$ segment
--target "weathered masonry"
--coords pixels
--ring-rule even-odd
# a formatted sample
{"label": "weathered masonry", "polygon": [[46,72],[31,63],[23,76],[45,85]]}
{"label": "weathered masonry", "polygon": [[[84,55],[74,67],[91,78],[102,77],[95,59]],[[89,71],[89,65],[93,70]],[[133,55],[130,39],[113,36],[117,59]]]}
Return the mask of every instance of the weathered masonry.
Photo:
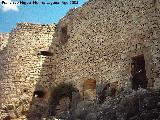
{"label": "weathered masonry", "polygon": [[[49,114],[48,111],[53,111],[58,114],[55,110],[56,109],[62,110],[60,106],[63,105],[65,100],[67,101],[66,110],[72,102],[72,98],[67,93],[59,100],[59,104],[54,109],[50,109],[49,105],[51,105],[50,100],[53,94],[50,90],[63,83],[71,83],[79,94],[85,99],[91,99],[96,96],[96,89],[99,84],[106,84],[105,89],[111,91],[111,96],[114,96],[123,90],[132,89],[136,90],[140,87],[147,89],[147,88],[158,90],[160,89],[160,13],[160,0],[100,0],[91,0],[79,8],[70,10],[65,17],[61,19],[57,25],[40,25],[29,23],[19,23],[15,29],[10,33],[9,38],[3,40],[6,44],[0,52],[0,91],[1,89],[0,98],[1,119],[9,116],[12,118],[20,117],[22,115],[28,115],[28,118],[32,118],[36,116],[36,114],[40,114],[44,117]],[[1,43],[2,46],[5,43]],[[103,95],[101,99],[103,100]]]}
{"label": "weathered masonry", "polygon": [[[38,80],[40,80],[40,75],[42,79],[44,79],[48,81],[48,74],[49,74],[47,69],[43,71],[43,75],[41,75],[42,69],[45,65],[48,67],[50,66],[49,63],[44,65],[45,58],[49,56],[40,55],[38,54],[42,51],[48,51],[49,47],[51,44],[54,32],[55,26],[56,25],[40,25],[29,23],[18,23],[16,28],[10,33],[7,45],[5,47],[1,53],[0,61],[1,65],[0,74],[1,78],[0,87],[1,91],[0,96],[0,104],[2,118],[5,118],[5,116],[8,116],[8,112],[12,114],[12,118],[15,118],[21,114],[28,109],[34,93],[38,93],[36,92],[35,91],[35,86]],[[49,84],[46,82],[42,84],[45,86],[49,86],[45,84]],[[16,111],[20,111],[17,114]]]}

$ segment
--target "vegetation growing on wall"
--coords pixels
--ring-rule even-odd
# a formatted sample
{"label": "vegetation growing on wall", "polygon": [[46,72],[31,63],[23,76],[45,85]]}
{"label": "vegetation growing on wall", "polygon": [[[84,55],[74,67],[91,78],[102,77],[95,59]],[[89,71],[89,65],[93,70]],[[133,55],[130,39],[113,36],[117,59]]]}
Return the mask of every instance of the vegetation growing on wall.
{"label": "vegetation growing on wall", "polygon": [[64,97],[69,97],[71,102],[72,98],[72,92],[76,91],[76,89],[72,84],[68,83],[61,83],[56,87],[52,89],[54,90],[52,90],[49,102],[49,115],[54,115],[55,114],[56,106],[58,105],[60,100]]}

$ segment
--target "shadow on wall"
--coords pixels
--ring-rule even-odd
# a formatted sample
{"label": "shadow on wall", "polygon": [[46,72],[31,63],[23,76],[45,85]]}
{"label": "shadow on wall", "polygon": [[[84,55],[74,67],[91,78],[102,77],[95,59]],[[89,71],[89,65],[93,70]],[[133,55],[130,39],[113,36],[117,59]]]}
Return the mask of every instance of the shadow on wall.
{"label": "shadow on wall", "polygon": [[5,104],[6,102],[6,98],[5,98],[6,96],[6,92],[5,94],[6,90],[5,87],[6,89],[6,84],[4,83],[8,82],[9,85],[8,86],[10,85],[12,89],[13,88],[15,87],[13,83],[12,85],[11,83],[6,80],[8,80],[7,77],[6,77],[9,71],[8,70],[9,61],[8,57],[9,59],[8,49],[8,45],[1,50],[0,51],[0,56],[1,54],[0,61],[0,79],[1,83],[0,88],[0,109],[4,110],[7,114],[8,111],[6,110],[9,108],[3,107],[2,108],[2,103]]}
{"label": "shadow on wall", "polygon": [[56,74],[60,73],[60,68],[57,66],[61,64],[56,64],[59,62],[58,59],[61,56],[59,55],[63,55],[63,51],[60,46],[65,44],[66,39],[68,39],[67,35],[67,31],[66,27],[63,29],[59,31],[65,33],[59,38],[63,41],[58,41],[57,38],[57,32],[55,32],[53,40],[51,45],[48,51],[39,51],[39,53],[37,55],[41,57],[45,57],[45,60],[42,66],[41,73],[35,87],[35,90],[32,97],[32,101],[31,101],[29,110],[27,111],[25,115],[26,115],[28,120],[38,120],[43,118],[47,118],[49,116],[64,117],[59,115],[58,113],[62,113],[62,111],[65,115],[67,111],[71,110],[71,103],[73,107],[74,105],[72,104],[76,104],[75,102],[73,103],[73,94],[77,94],[76,100],[77,99],[79,99],[80,95],[79,96],[79,91],[70,83],[59,83],[55,82],[56,78]]}
{"label": "shadow on wall", "polygon": [[41,57],[45,57],[45,60],[43,64],[42,65],[41,71],[35,87],[35,89],[33,93],[32,100],[30,104],[30,107],[26,114],[28,120],[36,120],[40,119],[48,114],[48,101],[50,94],[50,88],[51,88],[57,85],[54,82],[54,77],[55,77],[53,72],[52,72],[55,67],[56,63],[56,61],[54,61],[54,56],[51,51],[50,53],[51,48],[55,46],[54,40],[53,40],[50,47],[48,51],[38,51],[40,52],[36,55],[41,58]]}
{"label": "shadow on wall", "polygon": [[61,83],[58,85],[52,90],[50,99],[49,100],[49,112],[48,110],[49,114],[47,115],[51,116],[55,116],[57,118],[62,118],[66,116],[67,116],[68,112],[71,112],[72,107],[73,109],[75,98],[73,97],[74,93],[79,93],[77,89],[70,83]]}

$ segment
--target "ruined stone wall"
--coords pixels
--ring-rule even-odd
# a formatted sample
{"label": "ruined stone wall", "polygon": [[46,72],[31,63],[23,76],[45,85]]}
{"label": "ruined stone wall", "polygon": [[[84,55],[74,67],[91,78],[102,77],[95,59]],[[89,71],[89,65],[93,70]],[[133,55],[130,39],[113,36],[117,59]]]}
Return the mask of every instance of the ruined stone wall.
{"label": "ruined stone wall", "polygon": [[[159,67],[160,63],[159,59],[160,51],[159,52],[160,45],[159,41],[160,37],[159,31],[160,17],[160,1],[158,0],[92,0],[81,7],[77,9],[73,9],[58,23],[56,31],[54,25],[39,25],[28,23],[22,23],[17,25],[16,29],[13,30],[10,35],[9,41],[6,47],[5,55],[1,58],[1,62],[0,77],[1,82],[0,86],[1,92],[0,97],[2,106],[1,111],[4,116],[11,111],[16,116],[13,111],[27,111],[30,103],[32,105],[29,112],[33,113],[30,117],[46,112],[46,109],[48,97],[40,98],[31,97],[36,90],[48,91],[52,84],[57,84],[63,82],[70,82],[75,85],[78,90],[82,93],[88,94],[84,90],[84,81],[90,79],[94,81],[95,80],[96,85],[106,83],[112,83],[117,87],[116,89],[131,89],[131,73],[130,68],[133,57],[144,54],[146,72],[148,81],[148,87],[160,88],[160,84],[159,79],[160,71]],[[40,51],[50,51],[51,56],[43,56]],[[88,90],[90,95],[92,91],[95,97],[95,90]],[[90,85],[91,88],[96,88],[95,85]],[[30,102],[32,98],[32,103]]]}
{"label": "ruined stone wall", "polygon": [[0,50],[3,50],[4,46],[5,48],[8,42],[9,34],[7,33],[0,33]]}
{"label": "ruined stone wall", "polygon": [[[80,8],[76,9],[72,9],[60,22],[58,25],[58,31],[56,40],[59,46],[58,53],[59,57],[57,59],[58,62],[56,66],[57,72],[55,80],[58,82],[63,81],[70,81],[74,83],[79,89],[83,89],[83,81],[89,79],[94,79],[99,83],[110,82],[110,83],[118,81],[118,87],[125,89],[130,88],[130,79],[131,75],[130,70],[131,61],[132,57],[144,54],[146,71],[147,77],[149,81],[148,86],[153,88],[154,81],[160,77],[155,78],[155,73],[159,74],[159,68],[156,70],[154,69],[155,65],[159,67],[158,57],[156,60],[154,56],[159,56],[159,52],[157,53],[158,49],[154,50],[155,46],[159,47],[159,38],[157,38],[157,43],[155,43],[154,32],[159,32],[159,8],[157,8],[160,0],[134,0],[130,1],[126,0],[105,0],[97,1],[99,0],[94,0],[87,3]],[[66,43],[64,41],[62,37],[64,28],[67,28]]]}
{"label": "ruined stone wall", "polygon": [[152,71],[154,72],[151,72],[152,75],[154,79],[154,88],[159,90],[160,88],[160,0],[156,0],[155,11],[156,14],[154,23],[155,23],[153,30],[154,28],[154,30],[152,34],[153,36],[152,47],[151,46],[152,51],[151,55],[153,56],[152,62],[153,66]]}
{"label": "ruined stone wall", "polygon": [[[40,51],[48,51],[50,45],[52,41],[52,37],[54,33],[55,25],[41,25],[29,23],[18,23],[16,28],[10,33],[9,41],[6,47],[5,56],[0,60],[5,62],[1,62],[1,75],[0,79],[1,83],[0,86],[1,90],[0,94],[1,102],[0,101],[1,107],[1,115],[3,115],[3,119],[8,114],[6,113],[10,113],[11,117],[15,118],[19,116],[21,114],[29,109],[29,106],[32,99],[36,84],[39,79],[45,79],[46,83],[42,83],[45,87],[47,83],[48,71],[47,69],[42,69],[44,66],[49,67],[48,63],[43,64],[43,63],[48,56],[44,56],[40,54]],[[44,77],[39,77],[40,75]],[[39,82],[39,86],[41,86],[40,84]]]}

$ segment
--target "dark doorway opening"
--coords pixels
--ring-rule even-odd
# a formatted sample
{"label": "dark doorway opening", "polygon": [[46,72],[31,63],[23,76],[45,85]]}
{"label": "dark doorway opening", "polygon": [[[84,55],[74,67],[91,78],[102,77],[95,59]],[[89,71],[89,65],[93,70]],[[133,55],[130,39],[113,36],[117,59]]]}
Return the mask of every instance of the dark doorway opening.
{"label": "dark doorway opening", "polygon": [[145,64],[145,62],[144,55],[138,55],[140,56],[133,57],[132,60],[131,67],[132,81],[132,89],[136,90],[140,87],[143,88],[147,88],[147,83],[148,83],[146,75]]}

